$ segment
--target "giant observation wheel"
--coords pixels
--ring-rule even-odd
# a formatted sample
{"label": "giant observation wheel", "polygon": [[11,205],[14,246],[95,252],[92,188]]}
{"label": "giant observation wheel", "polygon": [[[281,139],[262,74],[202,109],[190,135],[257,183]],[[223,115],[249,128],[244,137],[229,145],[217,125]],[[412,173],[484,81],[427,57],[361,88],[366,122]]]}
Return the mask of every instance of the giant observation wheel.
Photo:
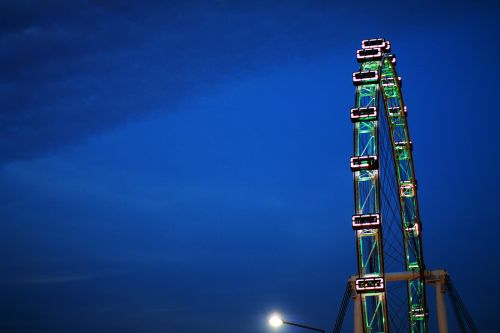
{"label": "giant observation wheel", "polygon": [[[352,218],[352,225],[356,235],[358,274],[355,283],[356,293],[360,295],[363,333],[388,332],[391,325],[391,331],[400,332],[423,333],[427,332],[427,308],[425,282],[425,268],[422,247],[421,228],[411,142],[408,128],[407,111],[402,95],[401,80],[398,76],[395,68],[396,58],[391,52],[390,41],[380,38],[362,41],[362,49],[357,51],[357,59],[360,64],[360,70],[353,73],[353,82],[356,88],[355,97],[355,107],[351,109],[351,120],[354,126],[354,155],[349,162],[354,178],[354,190],[355,212]],[[400,288],[399,292],[390,293],[385,278],[385,272],[390,264],[383,261],[385,260],[393,265],[400,265],[402,270],[413,273],[416,277],[403,283],[407,288]],[[404,314],[396,313],[404,307]],[[396,304],[397,299],[403,299]]]}

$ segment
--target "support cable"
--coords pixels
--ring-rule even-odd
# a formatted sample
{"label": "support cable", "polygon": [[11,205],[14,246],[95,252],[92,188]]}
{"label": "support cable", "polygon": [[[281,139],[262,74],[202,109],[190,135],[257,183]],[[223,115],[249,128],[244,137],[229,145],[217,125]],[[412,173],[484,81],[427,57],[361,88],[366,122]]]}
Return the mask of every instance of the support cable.
{"label": "support cable", "polygon": [[448,288],[448,294],[451,301],[455,317],[459,326],[460,330],[461,333],[467,333],[465,327],[459,308],[453,292],[452,293],[452,288],[449,287],[449,284],[447,284]]}
{"label": "support cable", "polygon": [[462,332],[466,332],[465,328],[463,324],[463,320],[464,318],[468,327],[472,333],[478,333],[477,327],[475,324],[462,299],[455,288],[449,276],[447,276],[445,283],[454,309],[455,315],[460,326],[461,326]]}
{"label": "support cable", "polygon": [[351,296],[353,292],[350,280],[347,284],[342,300],[337,317],[334,328],[333,329],[333,333],[340,333],[341,331],[342,325]]}

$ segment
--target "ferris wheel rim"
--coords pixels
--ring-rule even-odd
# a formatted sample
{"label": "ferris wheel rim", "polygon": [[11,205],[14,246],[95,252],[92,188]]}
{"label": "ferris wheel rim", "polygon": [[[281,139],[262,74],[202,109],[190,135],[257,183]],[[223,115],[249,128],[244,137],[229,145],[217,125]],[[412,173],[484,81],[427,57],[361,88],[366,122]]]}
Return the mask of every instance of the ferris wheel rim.
{"label": "ferris wheel rim", "polygon": [[[379,301],[384,309],[380,314],[382,322],[387,315],[386,294],[383,278],[385,272],[384,265],[382,223],[379,176],[377,167],[373,177],[373,184],[368,193],[366,189],[361,189],[360,181],[368,179],[361,178],[361,170],[375,169],[368,161],[371,156],[365,156],[366,150],[377,158],[379,140],[378,127],[378,121],[386,121],[390,129],[390,141],[399,191],[398,194],[404,246],[406,271],[419,271],[421,277],[415,282],[408,282],[408,303],[411,332],[427,332],[426,324],[427,312],[424,271],[425,267],[423,257],[421,234],[421,227],[412,151],[406,115],[406,109],[401,88],[401,83],[395,68],[395,56],[390,54],[390,42],[383,39],[372,39],[370,44],[389,45],[385,52],[381,49],[369,52],[363,52],[363,55],[371,58],[365,61],[361,61],[359,71],[353,73],[353,82],[356,87],[355,100],[355,106],[358,114],[372,115],[375,119],[365,117],[366,121],[365,128],[360,129],[359,122],[355,124],[354,146],[355,155],[351,161],[351,169],[354,173],[355,199],[355,208],[356,214],[352,216],[354,229],[354,216],[361,214],[374,213],[379,216],[378,233],[371,240],[377,247],[377,258],[380,266],[377,274],[382,277],[382,284],[384,288],[379,289],[381,296]],[[366,286],[371,276],[364,271],[367,262],[374,259],[372,251],[366,256],[363,252],[363,246],[358,227],[356,232],[358,259],[358,275],[362,285]],[[400,129],[396,132],[395,127],[388,115],[391,107],[399,110],[398,118]],[[386,115],[385,119],[379,119],[380,98],[382,100]],[[405,163],[397,162],[400,156],[396,156],[396,146],[399,151],[404,151]],[[374,211],[365,211],[365,205],[369,197],[373,207],[368,207]],[[411,262],[408,247],[414,251]],[[396,133],[405,140],[396,141]],[[370,197],[373,188],[379,193]],[[405,170],[405,177],[401,176],[400,170]],[[353,109],[351,109],[351,119],[354,124],[353,115]],[[383,324],[385,331],[389,329],[387,324]],[[361,151],[360,143],[366,147]],[[357,53],[359,62],[360,49]],[[365,95],[360,95],[366,88]],[[384,79],[391,82],[382,83]],[[365,40],[361,45],[365,48]],[[418,325],[415,331],[413,325]],[[389,89],[393,95],[389,96]],[[402,168],[403,163],[407,169]],[[376,109],[370,111],[370,107]],[[363,307],[363,317],[365,312]]]}

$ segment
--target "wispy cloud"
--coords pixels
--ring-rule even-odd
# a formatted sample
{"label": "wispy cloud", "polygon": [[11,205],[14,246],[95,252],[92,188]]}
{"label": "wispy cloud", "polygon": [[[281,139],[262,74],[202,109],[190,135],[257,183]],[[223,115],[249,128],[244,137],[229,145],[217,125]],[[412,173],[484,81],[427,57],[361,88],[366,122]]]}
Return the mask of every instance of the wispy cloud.
{"label": "wispy cloud", "polygon": [[44,276],[36,277],[20,281],[20,283],[25,284],[55,284],[66,283],[71,282],[84,281],[96,278],[96,275],[56,275],[50,276]]}
{"label": "wispy cloud", "polygon": [[[229,78],[251,72],[257,69],[299,58],[303,55],[316,53],[330,44],[331,36],[314,21],[318,19],[317,10],[295,6],[286,10],[276,5],[215,4],[210,6],[201,2],[150,2],[147,7],[140,3],[128,2],[127,7],[115,1],[105,5],[98,1],[74,3],[69,6],[59,2],[49,2],[43,6],[31,1],[2,3],[0,18],[0,73],[0,103],[2,107],[0,122],[2,161],[31,158],[56,148],[79,141],[130,119],[143,116],[159,110],[173,111],[176,105],[186,97]],[[287,22],[290,14],[310,27],[308,31],[298,30]],[[303,47],[311,38],[315,38],[315,49]],[[289,50],[284,55],[282,48]]]}
{"label": "wispy cloud", "polygon": [[[341,4],[322,2],[289,1],[284,4],[266,1],[237,2],[175,1],[90,1],[23,1],[3,1],[0,5],[0,131],[1,162],[30,158],[78,141],[132,119],[159,111],[170,112],[183,100],[226,80],[287,63],[331,54],[343,47],[350,50],[355,46],[348,44],[360,39],[349,34],[359,34],[359,21],[372,21],[372,12],[383,6],[378,3],[363,4],[364,11],[357,12],[355,20],[351,18],[351,9]],[[443,22],[439,6],[435,5],[431,14],[423,5],[410,9],[419,25],[422,15],[433,15],[436,22]],[[403,4],[390,5],[386,14],[390,17]],[[381,30],[381,23],[374,21],[372,30]],[[446,5],[446,14],[452,13],[455,7]],[[408,16],[404,25],[411,25],[413,20]]]}
{"label": "wispy cloud", "polygon": [[81,275],[49,275],[33,277],[27,278],[23,280],[23,279],[16,281],[16,284],[40,285],[57,284],[85,281],[93,279],[97,277],[97,275],[85,274]]}

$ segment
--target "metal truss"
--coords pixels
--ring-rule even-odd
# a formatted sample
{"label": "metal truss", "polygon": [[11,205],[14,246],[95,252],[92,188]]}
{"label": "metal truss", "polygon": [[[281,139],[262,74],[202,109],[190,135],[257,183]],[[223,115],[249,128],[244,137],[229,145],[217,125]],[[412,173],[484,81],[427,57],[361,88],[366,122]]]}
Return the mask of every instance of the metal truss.
{"label": "metal truss", "polygon": [[[379,179],[379,120],[388,122],[397,183],[399,187],[399,205],[402,224],[406,271],[416,273],[418,277],[408,281],[407,287],[408,299],[408,315],[411,333],[427,333],[427,312],[423,254],[422,250],[421,231],[417,195],[417,183],[415,179],[412,151],[412,143],[410,139],[406,114],[407,110],[403,100],[400,80],[395,69],[396,57],[392,55],[390,42],[381,38],[362,41],[362,50],[357,50],[357,59],[360,64],[360,70],[353,73],[353,82],[356,87],[355,106],[351,111],[351,120],[354,126],[354,154],[349,163],[354,176],[355,210],[352,220],[352,226],[355,231],[358,257],[358,277],[355,284],[356,292],[361,295],[361,304],[364,332],[369,333],[389,332],[388,314],[385,285],[384,258],[382,239],[383,216],[381,214],[381,191]],[[385,107],[386,119],[379,119],[380,107]]]}

